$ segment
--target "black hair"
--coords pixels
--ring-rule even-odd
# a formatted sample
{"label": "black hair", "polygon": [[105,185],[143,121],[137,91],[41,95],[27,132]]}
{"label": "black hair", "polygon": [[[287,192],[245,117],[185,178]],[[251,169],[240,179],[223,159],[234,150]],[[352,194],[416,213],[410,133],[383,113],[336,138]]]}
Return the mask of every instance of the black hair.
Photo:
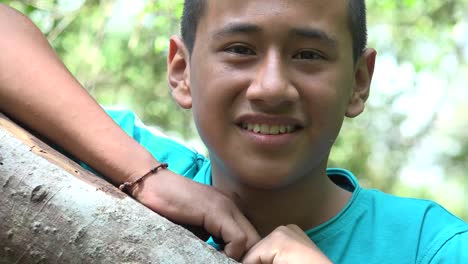
{"label": "black hair", "polygon": [[184,3],[183,12],[181,22],[181,30],[182,38],[190,54],[192,53],[194,47],[195,41],[196,32],[198,27],[199,22],[206,11],[206,7],[207,3],[206,0],[185,0]]}
{"label": "black hair", "polygon": [[[366,10],[365,0],[349,0],[348,9],[348,23],[352,38],[353,44],[353,57],[355,62],[360,57],[367,44],[367,33]],[[200,20],[206,10],[207,0],[185,0],[184,2],[183,13],[181,21],[181,32],[183,40],[190,53],[192,53],[194,47],[197,28]]]}
{"label": "black hair", "polygon": [[367,30],[366,7],[365,0],[349,0],[348,9],[348,20],[349,18],[348,26],[351,33],[353,44],[353,56],[355,63],[362,54],[367,44]]}

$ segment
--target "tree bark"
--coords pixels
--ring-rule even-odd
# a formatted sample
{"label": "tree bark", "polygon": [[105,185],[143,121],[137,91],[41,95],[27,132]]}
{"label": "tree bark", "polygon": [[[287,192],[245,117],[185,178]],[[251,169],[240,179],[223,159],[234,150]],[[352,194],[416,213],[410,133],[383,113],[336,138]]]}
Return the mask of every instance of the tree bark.
{"label": "tree bark", "polygon": [[123,193],[109,183],[83,169],[77,164],[53,149],[12,122],[0,113],[0,263],[235,263],[197,238],[190,232],[158,215]]}

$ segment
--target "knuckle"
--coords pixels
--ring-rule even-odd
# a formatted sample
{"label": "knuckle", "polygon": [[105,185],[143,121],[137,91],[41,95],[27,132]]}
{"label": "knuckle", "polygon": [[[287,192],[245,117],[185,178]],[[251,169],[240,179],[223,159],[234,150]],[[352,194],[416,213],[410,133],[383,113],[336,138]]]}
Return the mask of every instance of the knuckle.
{"label": "knuckle", "polygon": [[242,232],[240,233],[239,233],[235,240],[236,240],[236,242],[240,245],[246,245],[248,240],[248,239],[247,235],[243,232]]}
{"label": "knuckle", "polygon": [[230,244],[225,247],[225,251],[226,255],[236,260],[239,260],[242,255],[244,254],[245,250],[241,247],[231,242]]}
{"label": "knuckle", "polygon": [[231,244],[237,247],[245,247],[245,246],[247,242],[248,238],[246,234],[240,230],[234,230],[234,229],[230,231],[235,231],[228,234],[231,236],[227,239],[229,239]]}
{"label": "knuckle", "polygon": [[286,235],[289,231],[288,227],[281,225],[283,226],[278,226],[271,234],[272,237],[276,238],[280,238],[286,236]]}
{"label": "knuckle", "polygon": [[287,229],[288,227],[289,231],[302,232],[303,232],[302,227],[301,229],[298,225],[294,224],[289,224],[291,225],[287,225]]}
{"label": "knuckle", "polygon": [[288,227],[283,225],[279,226],[275,229],[276,234],[277,233],[284,233],[288,231]]}

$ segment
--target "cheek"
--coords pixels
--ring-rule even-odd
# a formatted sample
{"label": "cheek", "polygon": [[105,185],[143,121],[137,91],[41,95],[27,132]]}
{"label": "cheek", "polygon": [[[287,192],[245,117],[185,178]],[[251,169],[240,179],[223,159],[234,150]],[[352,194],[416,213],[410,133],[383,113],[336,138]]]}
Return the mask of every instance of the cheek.
{"label": "cheek", "polygon": [[330,115],[344,115],[350,96],[352,80],[339,75],[334,72],[325,72],[320,75],[304,78],[304,82],[296,86],[301,87],[300,94],[304,105],[309,109],[308,112],[312,114],[311,118],[318,120],[330,117]]}
{"label": "cheek", "polygon": [[232,130],[234,114],[234,103],[239,93],[237,82],[228,74],[215,68],[208,68],[204,67],[204,69],[198,69],[193,76],[191,83],[193,103],[192,108],[194,120],[199,134],[202,139],[209,149],[215,148],[228,139]]}
{"label": "cheek", "polygon": [[195,69],[191,72],[191,83],[193,103],[193,111],[210,117],[223,114],[224,115],[232,114],[235,109],[234,104],[249,85],[250,76],[249,72],[232,69],[232,67],[228,67],[212,58],[209,55],[204,61],[204,63],[199,63],[200,66]]}
{"label": "cheek", "polygon": [[303,111],[307,113],[308,121],[313,128],[312,131],[321,135],[315,135],[315,137],[325,138],[329,141],[334,140],[338,134],[345,116],[346,111],[350,97],[350,93],[353,81],[349,74],[339,74],[339,71],[324,72],[319,75],[305,79],[306,81],[299,87],[303,87],[300,93],[303,101]]}

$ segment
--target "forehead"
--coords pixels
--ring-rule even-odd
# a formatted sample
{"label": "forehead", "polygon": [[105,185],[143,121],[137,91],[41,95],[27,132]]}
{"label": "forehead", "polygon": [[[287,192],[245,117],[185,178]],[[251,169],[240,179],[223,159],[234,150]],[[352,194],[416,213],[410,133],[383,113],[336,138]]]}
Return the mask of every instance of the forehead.
{"label": "forehead", "polygon": [[348,27],[348,0],[329,0],[325,1],[321,0],[236,0],[234,1],[206,0],[207,5],[204,14],[200,20],[197,32],[201,31],[208,34],[214,34],[218,30],[236,23],[241,24],[252,24],[266,30],[278,32],[282,30],[288,30],[292,28],[312,28],[317,29],[337,38],[344,35],[351,36]]}

